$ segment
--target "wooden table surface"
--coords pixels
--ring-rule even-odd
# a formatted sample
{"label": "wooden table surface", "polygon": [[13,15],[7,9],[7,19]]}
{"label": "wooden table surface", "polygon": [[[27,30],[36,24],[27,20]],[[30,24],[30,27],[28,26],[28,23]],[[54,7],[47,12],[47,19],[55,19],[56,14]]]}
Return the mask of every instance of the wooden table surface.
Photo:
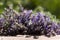
{"label": "wooden table surface", "polygon": [[0,40],[60,40],[60,35],[59,35],[52,37],[49,38],[44,36],[39,36],[39,38],[38,39],[34,39],[34,37],[33,36],[29,37],[26,37],[26,35],[17,35],[19,36],[14,37],[16,36],[0,36]]}

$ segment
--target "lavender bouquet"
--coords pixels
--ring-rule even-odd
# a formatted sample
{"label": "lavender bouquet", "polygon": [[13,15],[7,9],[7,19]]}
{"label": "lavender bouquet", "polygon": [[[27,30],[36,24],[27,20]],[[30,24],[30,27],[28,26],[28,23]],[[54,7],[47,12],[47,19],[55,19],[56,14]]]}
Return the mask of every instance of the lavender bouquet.
{"label": "lavender bouquet", "polygon": [[20,8],[20,12],[18,12],[9,7],[7,7],[6,9],[5,7],[5,11],[0,15],[0,35],[3,36],[1,35],[6,36],[15,36],[19,34],[23,34],[28,35],[26,34],[31,35],[44,35],[49,37],[52,36],[59,35],[60,33],[60,23],[59,23],[52,21],[50,17],[45,15],[45,14],[42,13],[38,11],[35,13],[32,12],[34,11],[25,9],[22,7]]}

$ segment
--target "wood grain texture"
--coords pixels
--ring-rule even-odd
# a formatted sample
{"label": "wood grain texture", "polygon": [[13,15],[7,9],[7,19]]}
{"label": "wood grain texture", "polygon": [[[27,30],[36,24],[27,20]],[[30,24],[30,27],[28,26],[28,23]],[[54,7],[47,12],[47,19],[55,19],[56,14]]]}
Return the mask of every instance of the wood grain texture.
{"label": "wood grain texture", "polygon": [[29,37],[26,37],[26,35],[19,35],[15,37],[13,36],[0,36],[0,40],[60,40],[60,35],[59,35],[52,37],[49,38],[44,36],[39,36],[39,38],[38,39],[34,39],[34,37],[33,36]]}

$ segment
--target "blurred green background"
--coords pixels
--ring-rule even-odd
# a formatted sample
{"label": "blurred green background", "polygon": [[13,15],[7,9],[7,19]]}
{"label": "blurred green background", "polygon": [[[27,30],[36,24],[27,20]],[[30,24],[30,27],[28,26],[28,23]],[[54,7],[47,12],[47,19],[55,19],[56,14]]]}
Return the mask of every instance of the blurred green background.
{"label": "blurred green background", "polygon": [[29,9],[35,10],[38,6],[40,6],[44,8],[44,11],[48,11],[52,13],[50,14],[56,15],[57,18],[60,18],[60,0],[0,0],[0,15],[4,10],[4,9],[7,5],[11,5],[15,10],[18,10],[19,9],[18,4],[22,4],[23,7]]}

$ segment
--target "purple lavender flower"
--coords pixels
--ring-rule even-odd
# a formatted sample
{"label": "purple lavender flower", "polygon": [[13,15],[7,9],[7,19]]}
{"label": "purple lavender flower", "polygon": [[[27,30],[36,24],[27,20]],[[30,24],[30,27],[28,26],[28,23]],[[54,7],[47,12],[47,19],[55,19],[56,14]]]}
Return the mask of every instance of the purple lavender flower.
{"label": "purple lavender flower", "polygon": [[[54,23],[56,22],[51,21],[49,17],[44,14],[40,12],[37,12],[36,15],[32,13],[32,10],[29,10],[21,8],[21,9],[20,13],[19,13],[14,10],[10,8],[7,8],[5,12],[3,13],[3,17],[0,18],[0,28],[4,30],[3,31],[2,30],[3,34],[7,35],[5,34],[11,35],[15,35],[19,33],[19,34],[23,33],[23,34],[27,33],[28,34],[37,34],[41,35],[41,34],[50,36],[51,35],[56,34],[54,33],[59,34],[60,34],[60,29],[59,31],[60,27],[59,25],[60,25],[60,24]],[[1,31],[1,30],[0,29],[0,31]],[[6,30],[6,31],[5,32],[5,30]]]}

